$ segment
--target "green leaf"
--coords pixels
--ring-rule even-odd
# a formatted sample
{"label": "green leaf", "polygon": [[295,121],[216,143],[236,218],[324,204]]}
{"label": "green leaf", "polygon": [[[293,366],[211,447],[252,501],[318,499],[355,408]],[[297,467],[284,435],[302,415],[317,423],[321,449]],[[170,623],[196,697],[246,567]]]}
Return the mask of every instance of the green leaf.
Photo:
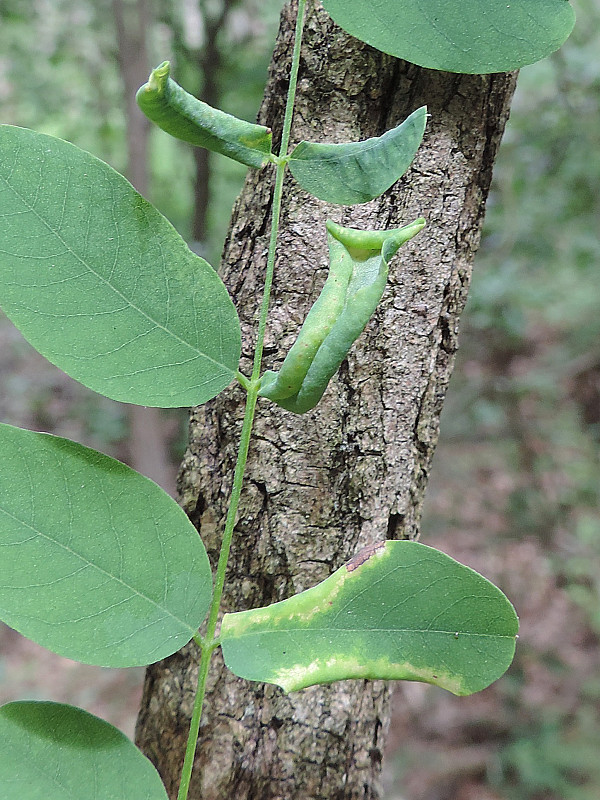
{"label": "green leaf", "polygon": [[289,166],[294,177],[305,191],[326,202],[348,205],[367,202],[379,196],[394,184],[408,169],[423,138],[426,122],[426,107],[423,106],[412,113],[403,123],[379,137],[353,143],[327,144],[300,142],[290,155]]}
{"label": "green leaf", "polygon": [[540,60],[558,49],[568,37],[574,25],[575,14],[568,0],[462,0],[459,7],[454,0],[357,0],[323,0],[323,5],[335,22],[352,35],[380,50],[423,67],[445,71],[476,74],[509,71]]}
{"label": "green leaf", "polygon": [[7,704],[0,708],[0,796],[6,800],[137,800],[168,800],[166,791],[155,768],[124,734],[106,722],[78,708],[57,703],[21,701]]}
{"label": "green leaf", "polygon": [[288,353],[279,372],[266,371],[261,379],[259,395],[272,400],[285,409],[298,414],[306,413],[318,403],[324,393],[331,378],[337,371],[352,345],[363,331],[381,298],[386,285],[389,262],[398,249],[422,230],[426,220],[420,218],[402,228],[379,231],[364,231],[345,227],[327,220],[330,267],[329,275],[319,297],[310,310],[294,344]]}
{"label": "green leaf", "polygon": [[166,60],[151,72],[148,82],[138,90],[136,97],[139,106],[146,116],[163,130],[176,138],[227,156],[248,166],[260,167],[271,160],[272,133],[269,128],[242,120],[210,106],[189,94],[170,78],[170,63]]}
{"label": "green leaf", "polygon": [[211,571],[203,543],[181,508],[157,485],[116,460],[65,439],[24,430],[1,424],[0,435],[0,618],[16,630],[60,655],[86,663],[116,667],[144,665],[169,656],[192,638],[207,613],[212,591]]}
{"label": "green leaf", "polygon": [[20,128],[0,125],[0,306],[39,352],[81,383],[115,400],[151,406],[170,407],[197,405],[219,394],[234,378],[240,356],[240,329],[236,311],[220,278],[207,262],[193,254],[167,220],[108,165],[65,141]]}
{"label": "green leaf", "polygon": [[315,684],[353,678],[413,680],[436,684],[458,695],[466,695],[483,689],[503,674],[513,659],[518,621],[513,607],[502,592],[477,573],[430,547],[411,541],[388,541],[366,548],[322,583],[293,597],[267,607],[225,615],[220,636],[226,665],[239,677],[280,685],[287,693]]}

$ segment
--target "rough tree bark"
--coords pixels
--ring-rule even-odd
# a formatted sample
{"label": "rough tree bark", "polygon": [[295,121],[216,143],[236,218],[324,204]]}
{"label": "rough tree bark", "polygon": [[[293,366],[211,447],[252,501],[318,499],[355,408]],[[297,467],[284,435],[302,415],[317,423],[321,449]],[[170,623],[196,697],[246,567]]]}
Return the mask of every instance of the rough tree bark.
{"label": "rough tree bark", "polygon": [[[425,103],[431,115],[424,143],[411,170],[396,187],[374,202],[349,209],[327,205],[309,197],[288,179],[271,320],[266,347],[266,367],[278,366],[325,278],[327,258],[324,218],[361,228],[389,228],[425,215],[428,228],[396,256],[382,305],[315,410],[299,418],[263,401],[260,405],[228,577],[225,610],[241,609],[279,601],[324,579],[360,547],[383,538],[412,538],[418,536],[420,510],[438,430],[438,421],[457,346],[457,324],[465,299],[496,151],[505,125],[516,75],[460,76],[421,69],[380,53],[342,33],[316,3],[308,10],[293,139],[344,141],[379,135]],[[239,681],[218,663],[211,674],[190,798],[208,800],[234,797],[238,800],[348,800],[379,797],[378,782],[383,740],[388,722],[388,687],[382,682],[343,682],[286,696],[276,687]],[[235,387],[191,414],[190,443],[179,478],[182,504],[199,530],[214,562],[217,555],[241,423],[243,394]],[[175,796],[196,679],[196,653],[192,645],[148,669],[136,740],[160,770],[171,796]],[[269,169],[251,173],[235,208],[221,271],[241,315],[245,346],[242,370],[248,373],[267,247],[271,184]],[[280,130],[291,50],[295,4],[285,7],[259,121]]]}

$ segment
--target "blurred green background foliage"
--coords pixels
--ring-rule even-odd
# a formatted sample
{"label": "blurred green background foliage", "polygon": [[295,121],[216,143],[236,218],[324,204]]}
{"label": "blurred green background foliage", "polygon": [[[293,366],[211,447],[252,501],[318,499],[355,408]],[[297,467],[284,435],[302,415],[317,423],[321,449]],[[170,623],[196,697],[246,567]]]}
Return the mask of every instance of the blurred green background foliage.
{"label": "blurred green background foliage", "polygon": [[[573,0],[579,20],[572,37],[557,55],[522,71],[489,199],[485,228],[462,326],[461,347],[445,410],[422,527],[422,539],[485,573],[509,594],[522,619],[517,659],[506,678],[479,695],[455,699],[432,687],[401,683],[396,692],[386,776],[388,800],[597,800],[600,788],[600,311],[600,0]],[[141,10],[147,59],[145,71],[169,57],[177,80],[194,94],[212,93],[224,110],[253,120],[259,105],[282,0],[181,0],[160,4],[145,0],[94,3],[89,0],[0,0],[0,121],[30,127],[68,139],[127,173],[129,166],[123,48],[117,35],[116,14],[118,4],[136,38]],[[68,436],[136,465],[129,442],[132,420],[124,407],[86,391],[36,355],[5,319],[0,319],[1,420]],[[0,630],[0,700],[38,696],[77,703],[132,731],[142,672],[98,670],[57,659],[5,629]],[[148,132],[148,196],[192,245],[217,266],[233,202],[245,175],[244,167],[220,157],[210,159],[210,199],[200,241],[194,214],[199,192],[194,179],[198,166],[191,148],[157,131]],[[165,411],[159,418],[173,474],[185,444],[185,414]],[[224,9],[224,23],[210,36]]]}

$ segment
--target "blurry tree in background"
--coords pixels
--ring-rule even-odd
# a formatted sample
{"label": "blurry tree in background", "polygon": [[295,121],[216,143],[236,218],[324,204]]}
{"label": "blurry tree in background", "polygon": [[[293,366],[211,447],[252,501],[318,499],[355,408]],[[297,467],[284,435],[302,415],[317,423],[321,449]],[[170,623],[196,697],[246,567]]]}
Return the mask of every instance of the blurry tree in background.
{"label": "blurry tree in background", "polygon": [[[180,82],[192,93],[212,106],[223,107],[227,90],[233,82],[236,88],[236,114],[255,116],[266,68],[268,45],[250,61],[256,70],[255,78],[250,82],[242,77],[241,61],[236,62],[233,52],[248,57],[248,46],[256,47],[256,40],[265,29],[264,19],[270,5],[238,0],[196,0],[163,4],[145,0],[112,0],[117,60],[121,76],[127,150],[125,174],[142,195],[149,196],[149,148],[150,124],[138,109],[135,97],[137,89],[146,81],[150,68],[167,55],[172,60]],[[193,184],[191,223],[187,218],[183,225],[192,249],[218,263],[218,256],[233,197],[246,173],[235,161],[231,174],[234,179],[229,206],[223,210],[217,232],[212,231],[209,210],[212,197],[214,161],[209,150],[187,146],[179,142],[169,142],[176,154],[180,153],[189,171],[187,178],[179,183]],[[184,419],[181,414],[131,405],[128,409],[129,431],[129,463],[170,492],[174,492],[176,466],[168,451],[169,426],[163,423],[165,417]],[[158,146],[166,139],[156,130]],[[173,171],[166,176],[173,185]],[[189,216],[189,206],[180,216]]]}
{"label": "blurry tree in background", "polygon": [[[150,69],[165,57],[172,60],[179,79],[189,90],[213,99],[207,100],[239,116],[253,118],[260,103],[280,2],[182,0],[164,5],[153,0],[116,0],[98,4],[85,0],[0,0],[0,66],[4,78],[0,92],[0,120],[60,136],[96,154],[126,175],[141,193],[150,197],[187,239],[201,238],[202,251],[217,264],[233,201],[245,177],[246,168],[225,158],[207,162],[200,151],[152,129],[135,104],[135,91],[147,79]],[[1,418],[26,427],[41,429],[73,438],[124,460],[174,494],[174,479],[185,441],[186,413],[176,410],[130,408],[96,396],[58,372],[27,347],[17,332],[4,320],[0,333],[5,345],[0,356],[0,369],[13,377],[5,398],[0,399]],[[215,199],[207,220],[209,194]]]}
{"label": "blurry tree in background", "polygon": [[[125,123],[127,150],[127,164],[124,174],[142,195],[148,196],[148,152],[149,126],[137,107],[135,96],[138,87],[144,82],[148,68],[148,33],[152,25],[149,0],[112,0],[112,7],[117,46],[117,58],[124,90]],[[128,446],[131,466],[145,474],[166,490],[173,493],[175,470],[169,455],[167,428],[162,423],[163,416],[160,409],[131,405],[127,409],[129,428]]]}
{"label": "blurry tree in background", "polygon": [[[121,105],[122,89],[116,57],[116,40],[110,4],[67,0],[1,0],[0,5],[0,66],[3,77],[0,93],[0,118],[2,122],[30,127],[68,139],[97,154],[122,171],[126,165],[125,119]],[[73,438],[127,460],[126,421],[123,407],[89,392],[52,367],[26,344],[18,332],[2,317],[0,359],[3,381],[0,409],[3,420],[27,427],[45,430]]]}
{"label": "blurry tree in background", "polygon": [[[256,45],[256,40],[264,29],[264,16],[269,14],[269,5],[252,0],[221,0],[215,3],[208,0],[197,0],[197,2],[168,5],[163,6],[160,11],[166,26],[172,33],[172,49],[179,82],[191,93],[213,107],[222,108],[226,105],[227,87],[232,78],[239,80],[242,71],[253,75],[250,83],[246,73],[247,91],[238,92],[236,106],[244,102],[246,114],[239,110],[243,118],[256,116],[256,100],[261,96],[264,79],[265,58],[264,53],[242,64],[239,58],[239,51],[246,52],[249,45]],[[194,161],[194,194],[190,238],[193,249],[202,254],[206,253],[210,236],[209,214],[213,197],[213,173],[215,162],[211,151],[201,148],[191,148]],[[279,6],[271,2],[273,26]],[[245,175],[245,170],[239,169],[239,175]]]}
{"label": "blurry tree in background", "polygon": [[[423,539],[472,565],[485,569],[512,597],[524,623],[516,662],[508,677],[479,696],[455,699],[431,687],[405,683],[397,692],[396,742],[403,741],[389,772],[389,800],[597,800],[600,783],[600,642],[600,32],[600,0],[572,0],[580,19],[572,38],[556,56],[522,71],[488,204],[486,229],[463,322],[459,359],[446,406],[423,525]],[[122,171],[127,171],[125,92],[113,5],[89,0],[0,0],[0,120],[61,136],[97,154]],[[249,120],[258,108],[281,0],[224,0],[224,25],[218,11],[208,20],[204,0],[147,1],[151,21],[146,27],[149,68],[167,56],[185,88]],[[123,407],[89,392],[50,367],[3,318],[0,322],[1,420],[74,438],[127,461],[130,457]],[[246,172],[228,159],[214,159],[210,181],[195,178],[205,168],[191,149],[155,130],[149,139],[150,197],[185,236],[202,241],[206,257],[217,263],[232,203]],[[95,670],[92,684],[79,677],[93,671],[47,654],[48,676],[35,675],[36,689],[16,638],[0,631],[0,700],[29,696],[69,699],[131,730],[134,705],[122,699],[136,683],[120,670],[120,689],[107,670]],[[163,415],[172,440],[177,440],[181,416]],[[205,199],[193,186],[210,186],[211,205],[205,217]],[[183,443],[180,436],[170,457],[177,462]],[[206,81],[203,65],[219,65]],[[19,688],[6,684],[11,675],[19,676]],[[136,3],[120,0],[126,14]]]}
{"label": "blurry tree in background", "polygon": [[[157,5],[157,24],[152,55],[153,67],[166,58],[170,60],[178,82],[188,91],[208,103],[244,119],[255,119],[261,98],[281,7],[281,0],[180,0],[174,3]],[[192,248],[213,263],[219,262],[233,202],[240,189],[247,171],[243,165],[229,159],[214,158],[210,152],[175,140],[154,129],[152,139],[153,194],[155,203],[186,237]],[[175,196],[172,189],[174,182],[184,189]]]}

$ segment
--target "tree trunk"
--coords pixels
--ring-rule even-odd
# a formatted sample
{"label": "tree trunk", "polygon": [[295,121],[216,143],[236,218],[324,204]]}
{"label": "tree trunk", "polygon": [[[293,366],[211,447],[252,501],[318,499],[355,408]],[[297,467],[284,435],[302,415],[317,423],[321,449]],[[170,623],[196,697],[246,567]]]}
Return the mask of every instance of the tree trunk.
{"label": "tree trunk", "polygon": [[[378,311],[314,411],[299,417],[261,400],[228,574],[225,610],[239,610],[279,601],[324,579],[362,546],[384,538],[416,538],[422,501],[438,430],[439,416],[457,345],[458,316],[463,308],[496,152],[508,114],[516,75],[461,76],[422,69],[382,54],[342,33],[317,4],[308,10],[292,139],[348,141],[382,134],[424,103],[431,114],[424,143],[410,172],[382,198],[350,209],[325,204],[308,196],[288,176],[265,366],[277,368],[325,279],[327,259],[325,218],[360,228],[390,228],[424,215],[428,226],[418,238],[401,249],[391,266],[389,284]],[[219,660],[211,673],[190,798],[252,800],[347,800],[377,798],[382,747],[388,720],[388,688],[384,682],[346,681],[285,696],[277,687],[241,681],[226,671]],[[182,504],[199,530],[215,564],[230,488],[243,408],[242,392],[233,386],[214,401],[192,412],[189,445],[179,478]],[[158,768],[171,796],[175,797],[197,674],[195,647],[190,646],[148,669],[136,740]],[[235,208],[221,273],[239,308],[244,338],[242,371],[248,374],[267,248],[272,178],[269,167],[250,174]],[[291,51],[296,3],[285,7],[259,121],[280,131]]]}

